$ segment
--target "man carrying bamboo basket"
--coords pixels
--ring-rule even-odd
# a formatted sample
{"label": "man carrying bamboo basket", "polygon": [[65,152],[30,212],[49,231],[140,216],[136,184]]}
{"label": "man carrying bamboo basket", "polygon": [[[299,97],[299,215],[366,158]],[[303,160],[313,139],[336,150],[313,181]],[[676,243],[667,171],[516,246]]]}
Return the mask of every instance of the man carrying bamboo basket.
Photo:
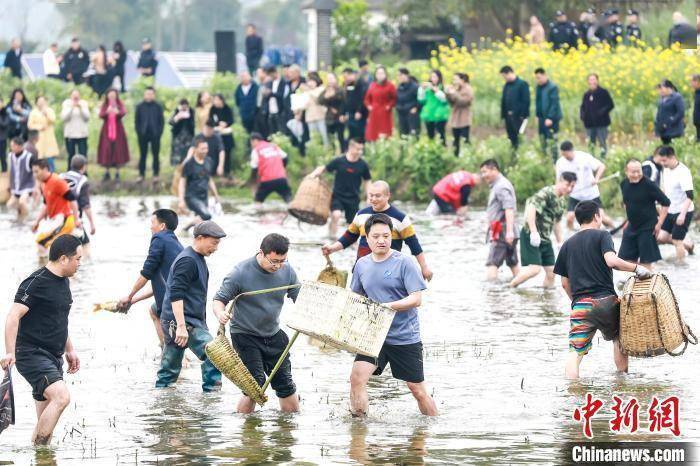
{"label": "man carrying bamboo basket", "polygon": [[167,279],[165,293],[162,304],[161,323],[165,340],[161,360],[161,365],[157,375],[156,387],[167,387],[176,382],[179,376],[185,351],[187,347],[203,362],[201,366],[202,376],[202,387],[205,392],[218,391],[221,387],[221,373],[206,356],[205,346],[213,339],[206,326],[206,303],[209,273],[205,259],[216,251],[221,238],[227,236],[222,228],[212,221],[205,221],[196,225],[193,231],[194,239],[193,245],[184,249],[174,260]]}
{"label": "man carrying bamboo basket", "polygon": [[427,287],[419,270],[409,258],[401,253],[391,249],[392,237],[392,219],[385,214],[374,214],[363,224],[371,254],[362,258],[357,261],[352,278],[351,290],[393,309],[396,313],[384,343],[377,358],[360,355],[356,356],[350,377],[351,387],[350,399],[351,411],[354,416],[366,415],[368,404],[367,384],[372,375],[380,375],[389,363],[394,378],[404,380],[415,399],[422,414],[432,416],[437,415],[437,409],[434,401],[428,393],[424,380],[423,365],[423,348],[421,340],[417,308],[421,303],[422,292]]}
{"label": "man carrying bamboo basket", "polygon": [[651,278],[651,272],[643,266],[625,261],[617,256],[610,233],[600,229],[603,221],[599,206],[592,200],[579,202],[575,209],[576,219],[580,226],[580,230],[564,243],[555,264],[554,273],[561,276],[562,286],[571,300],[569,343],[570,352],[566,362],[565,373],[567,379],[578,379],[580,362],[591,348],[593,338],[597,330],[601,331],[605,340],[614,341],[614,362],[619,371],[628,372],[628,356],[622,353],[618,340],[620,315],[619,302],[614,286],[612,269],[635,273],[639,279]]}
{"label": "man carrying bamboo basket", "polygon": [[[223,325],[230,321],[231,336],[233,345],[247,369],[261,387],[265,382],[266,374],[270,374],[282,355],[289,341],[288,335],[279,327],[279,318],[286,295],[295,302],[299,292],[298,287],[253,295],[244,296],[236,302],[231,316],[225,309],[227,304],[239,294],[299,284],[296,273],[287,260],[289,241],[286,237],[273,233],[264,238],[256,255],[236,265],[224,280],[214,299],[213,310],[219,322]],[[278,371],[271,380],[271,385],[279,399],[280,409],[284,412],[299,412],[299,400],[291,372],[291,362],[288,354],[282,362]],[[255,402],[249,397],[243,394],[237,406],[237,412],[247,414],[254,412]]]}

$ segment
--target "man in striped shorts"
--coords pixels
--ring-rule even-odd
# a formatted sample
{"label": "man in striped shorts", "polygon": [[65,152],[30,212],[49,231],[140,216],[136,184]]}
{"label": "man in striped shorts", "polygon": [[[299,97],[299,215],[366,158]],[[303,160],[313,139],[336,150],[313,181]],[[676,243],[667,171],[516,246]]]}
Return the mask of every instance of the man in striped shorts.
{"label": "man in striped shorts", "polygon": [[614,340],[614,359],[617,369],[622,372],[628,372],[628,357],[621,352],[618,340],[619,334],[619,301],[614,287],[612,269],[635,273],[639,279],[651,278],[651,272],[642,266],[622,260],[617,256],[610,233],[601,229],[602,217],[599,206],[593,201],[582,201],[575,207],[575,217],[581,229],[564,243],[555,264],[554,273],[561,276],[562,286],[573,303],[570,319],[569,346],[570,352],[566,362],[565,374],[568,379],[577,379],[579,375],[579,367],[583,357],[590,350],[596,330],[600,330],[605,340]]}

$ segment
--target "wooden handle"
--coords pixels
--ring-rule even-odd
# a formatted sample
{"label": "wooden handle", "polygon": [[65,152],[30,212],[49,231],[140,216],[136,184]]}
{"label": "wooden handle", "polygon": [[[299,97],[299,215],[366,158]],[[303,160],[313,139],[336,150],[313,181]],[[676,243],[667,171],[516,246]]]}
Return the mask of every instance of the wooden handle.
{"label": "wooden handle", "polygon": [[275,376],[289,352],[291,348],[300,333],[296,330],[293,335],[277,362],[270,374],[261,388],[261,392],[264,393],[271,382],[272,378]]}

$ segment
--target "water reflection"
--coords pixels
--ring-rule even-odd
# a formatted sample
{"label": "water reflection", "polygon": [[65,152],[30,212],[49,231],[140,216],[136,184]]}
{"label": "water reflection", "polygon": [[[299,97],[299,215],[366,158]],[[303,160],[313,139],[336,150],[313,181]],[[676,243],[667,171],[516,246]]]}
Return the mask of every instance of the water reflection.
{"label": "water reflection", "polygon": [[425,457],[428,452],[426,446],[427,428],[423,426],[414,427],[412,434],[404,441],[379,435],[368,440],[369,426],[364,420],[355,420],[349,425],[350,437],[350,445],[348,451],[348,456],[355,461],[363,465],[378,464],[385,464],[420,465],[425,464]]}

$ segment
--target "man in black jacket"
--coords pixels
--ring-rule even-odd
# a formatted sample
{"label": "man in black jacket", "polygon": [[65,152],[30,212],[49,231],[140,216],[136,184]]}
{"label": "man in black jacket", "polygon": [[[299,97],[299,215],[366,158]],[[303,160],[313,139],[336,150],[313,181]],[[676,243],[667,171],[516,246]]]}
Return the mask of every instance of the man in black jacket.
{"label": "man in black jacket", "polygon": [[700,144],[700,74],[693,74],[691,81],[691,86],[694,90],[694,103],[693,122],[695,126],[696,130],[696,142]]}
{"label": "man in black jacket", "polygon": [[364,139],[366,122],[367,120],[368,112],[363,102],[367,87],[363,80],[359,79],[356,71],[351,68],[346,68],[343,70],[344,84],[346,95],[346,103],[345,107],[350,139]]}
{"label": "man in black jacket", "polygon": [[246,29],[245,52],[248,68],[250,73],[253,74],[258,67],[263,54],[264,48],[263,39],[257,35],[256,26],[252,24],[248,24]]}
{"label": "man in black jacket", "polygon": [[286,80],[280,76],[275,66],[270,66],[265,69],[266,77],[265,81],[262,85],[262,99],[260,109],[264,116],[268,135],[285,131],[286,126],[285,113],[285,98],[287,94],[288,84]]}
{"label": "man in black jacket", "polygon": [[564,48],[576,48],[579,35],[579,30],[574,22],[569,22],[565,13],[561,10],[557,10],[555,14],[555,21],[549,24],[549,36],[548,41],[553,43],[553,50],[556,50]]}
{"label": "man in black jacket", "polygon": [[88,69],[90,61],[89,53],[85,49],[81,47],[79,39],[75,36],[71,41],[71,46],[64,54],[62,63],[63,65],[63,71],[66,81],[72,81],[76,84],[80,84],[84,82],[84,74]]}
{"label": "man in black jacket", "polygon": [[409,70],[401,67],[398,71],[398,77],[399,85],[397,88],[397,99],[396,108],[398,116],[399,129],[400,135],[412,135],[417,137],[420,133],[420,129],[419,106],[417,98],[418,84],[415,78],[411,76]]}
{"label": "man in black jacket", "polygon": [[503,66],[499,72],[505,81],[502,94],[501,105],[501,117],[505,122],[506,131],[514,150],[518,148],[519,140],[518,142],[519,133],[524,121],[529,117],[530,103],[530,96],[529,85],[515,74],[513,69],[509,66]]}
{"label": "man in black jacket", "polygon": [[[21,43],[19,39],[15,38],[11,42],[11,46],[5,56],[4,63],[3,67],[10,69],[12,76],[21,79],[22,77],[22,66],[21,59],[23,52],[21,48]],[[3,152],[2,156],[6,155]]]}
{"label": "man in black jacket", "polygon": [[607,90],[599,86],[599,78],[597,74],[591,73],[588,77],[588,82],[589,90],[584,93],[580,109],[580,117],[585,127],[592,153],[597,141],[601,145],[600,157],[605,158],[607,150],[607,144],[608,128],[611,123],[610,114],[614,107],[614,103],[612,98]]}
{"label": "man in black jacket", "polygon": [[164,126],[163,108],[159,103],[155,101],[155,88],[148,86],[144,92],[144,100],[136,106],[135,115],[135,126],[140,150],[139,171],[139,181],[143,181],[145,175],[148,150],[148,145],[150,145],[153,156],[153,167],[154,182],[156,182],[159,174],[159,157],[160,141]]}
{"label": "man in black jacket", "polygon": [[151,40],[145,37],[142,41],[142,50],[139,57],[137,67],[141,75],[145,77],[150,76],[155,76],[158,63],[156,57],[156,53],[152,48]]}

